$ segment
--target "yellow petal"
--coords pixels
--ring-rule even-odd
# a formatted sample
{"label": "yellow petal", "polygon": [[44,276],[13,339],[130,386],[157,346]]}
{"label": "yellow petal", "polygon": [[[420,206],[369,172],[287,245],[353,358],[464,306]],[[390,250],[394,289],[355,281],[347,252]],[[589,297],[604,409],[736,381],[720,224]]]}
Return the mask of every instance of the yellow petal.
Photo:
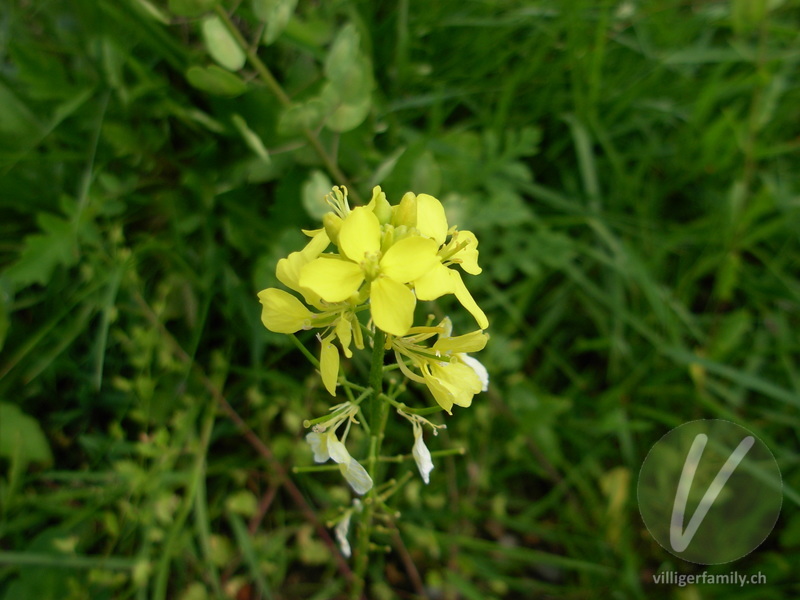
{"label": "yellow petal", "polygon": [[447,355],[451,354],[470,353],[480,351],[485,347],[488,340],[488,335],[481,330],[477,330],[468,334],[454,337],[440,337],[433,345],[433,349]]}
{"label": "yellow petal", "polygon": [[480,274],[482,270],[478,263],[478,258],[479,254],[477,249],[478,243],[476,236],[471,231],[458,231],[456,234],[456,243],[460,245],[466,242],[466,246],[454,254],[452,258],[460,262],[461,268],[468,273],[474,275]]}
{"label": "yellow petal", "polygon": [[459,301],[473,316],[482,330],[488,328],[488,320],[485,314],[477,304],[464,284],[459,273],[452,269],[448,269],[451,280],[453,282],[454,292]]}
{"label": "yellow petal", "polygon": [[357,349],[364,349],[364,342],[363,335],[358,319],[355,314],[351,313],[351,317],[353,338],[353,342]]}
{"label": "yellow petal", "polygon": [[338,349],[332,343],[333,336],[329,336],[322,340],[322,345],[320,357],[320,371],[323,383],[326,389],[331,395],[335,396],[340,362]]}
{"label": "yellow petal", "polygon": [[357,263],[362,262],[367,255],[379,252],[380,248],[380,223],[374,213],[366,207],[358,207],[353,209],[344,221],[339,232],[339,248],[346,257]]}
{"label": "yellow petal", "polygon": [[307,329],[311,327],[311,321],[315,315],[296,298],[285,291],[275,288],[268,288],[258,293],[258,297],[262,305],[262,312],[261,319],[266,328],[277,333],[293,333],[302,329]]}
{"label": "yellow petal", "polygon": [[339,339],[342,348],[346,357],[351,358],[352,356],[352,352],[349,347],[352,339],[352,327],[350,319],[350,313],[342,313],[342,314],[337,323],[335,329],[336,334]]}
{"label": "yellow petal", "polygon": [[421,277],[437,264],[441,264],[437,255],[438,248],[433,240],[417,236],[412,236],[400,240],[390,247],[380,261],[380,267],[381,273],[392,279],[401,283],[406,283]]}
{"label": "yellow petal", "polygon": [[324,230],[316,230],[313,239],[309,241],[302,251],[292,252],[289,256],[278,261],[276,272],[278,280],[289,288],[302,294],[307,303],[318,308],[322,308],[319,295],[308,288],[301,285],[299,281],[301,269],[312,260],[318,257],[330,244],[330,240]]}
{"label": "yellow petal", "polygon": [[309,261],[304,258],[301,252],[293,252],[287,257],[279,260],[277,265],[276,272],[278,280],[290,289],[302,294],[306,303],[320,309],[323,308],[318,294],[307,288],[300,285],[300,271]]}
{"label": "yellow petal", "polygon": [[380,277],[372,282],[370,292],[371,312],[373,320],[376,326],[387,333],[397,336],[402,336],[407,333],[413,322],[413,317],[416,300],[413,292],[404,285],[386,277]]}
{"label": "yellow petal", "polygon": [[304,260],[300,252],[292,252],[288,257],[280,259],[277,264],[276,270],[276,274],[279,281],[289,288],[298,291],[299,283],[299,274],[300,270],[308,261]]}
{"label": "yellow petal", "polygon": [[470,406],[474,395],[482,390],[482,383],[476,372],[470,367],[453,359],[450,363],[436,364],[431,365],[431,373],[440,385],[450,393],[450,400],[455,404],[464,407]]}
{"label": "yellow petal", "polygon": [[416,197],[417,203],[417,227],[422,234],[435,240],[438,246],[442,245],[446,239],[448,228],[447,221],[444,208],[439,200],[434,197],[427,194],[421,194]]}
{"label": "yellow petal", "polygon": [[434,300],[446,294],[455,292],[453,281],[450,276],[450,269],[439,263],[420,278],[414,281],[414,285],[416,293],[418,299],[425,301]]}
{"label": "yellow petal", "polygon": [[301,252],[302,255],[309,261],[317,257],[329,246],[330,242],[329,236],[324,229],[314,230],[314,235]]}
{"label": "yellow petal", "polygon": [[453,396],[451,392],[436,378],[424,371],[423,374],[425,382],[437,403],[446,411],[450,414],[452,414]]}
{"label": "yellow petal", "polygon": [[364,279],[363,271],[358,264],[337,258],[320,257],[310,262],[300,270],[299,282],[302,287],[306,287],[316,293],[324,300],[332,303],[344,301],[357,291]]}

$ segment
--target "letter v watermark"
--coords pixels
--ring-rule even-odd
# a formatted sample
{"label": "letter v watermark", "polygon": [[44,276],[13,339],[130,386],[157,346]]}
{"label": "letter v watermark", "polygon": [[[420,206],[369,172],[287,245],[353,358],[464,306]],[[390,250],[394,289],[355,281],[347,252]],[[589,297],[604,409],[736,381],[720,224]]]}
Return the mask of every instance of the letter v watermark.
{"label": "letter v watermark", "polygon": [[672,512],[670,532],[670,543],[674,551],[683,552],[689,545],[708,512],[735,469],[752,447],[755,440],[753,436],[748,436],[744,438],[730,456],[717,474],[698,505],[685,530],[683,530],[684,515],[689,494],[696,471],[709,437],[703,433],[696,435],[688,454],[679,481]]}

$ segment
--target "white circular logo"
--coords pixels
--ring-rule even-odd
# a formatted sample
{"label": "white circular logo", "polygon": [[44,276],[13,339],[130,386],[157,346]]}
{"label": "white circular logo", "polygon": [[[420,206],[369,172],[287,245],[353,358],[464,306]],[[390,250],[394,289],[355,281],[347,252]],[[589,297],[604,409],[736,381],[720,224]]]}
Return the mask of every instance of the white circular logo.
{"label": "white circular logo", "polygon": [[739,559],[756,549],[772,531],[781,509],[783,495],[781,474],[774,457],[765,444],[747,429],[730,421],[711,419],[686,423],[668,432],[652,447],[641,468],[637,488],[639,510],[648,531],[661,546],[683,560],[701,564],[721,564]]}

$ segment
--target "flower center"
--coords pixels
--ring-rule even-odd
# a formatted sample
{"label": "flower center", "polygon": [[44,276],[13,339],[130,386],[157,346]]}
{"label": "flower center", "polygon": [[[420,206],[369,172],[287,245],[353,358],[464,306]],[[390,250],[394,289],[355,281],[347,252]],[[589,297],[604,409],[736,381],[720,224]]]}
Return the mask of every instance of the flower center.
{"label": "flower center", "polygon": [[364,259],[361,264],[365,277],[366,281],[370,282],[376,278],[377,278],[380,272],[380,266],[381,252],[373,252],[371,253],[365,253]]}

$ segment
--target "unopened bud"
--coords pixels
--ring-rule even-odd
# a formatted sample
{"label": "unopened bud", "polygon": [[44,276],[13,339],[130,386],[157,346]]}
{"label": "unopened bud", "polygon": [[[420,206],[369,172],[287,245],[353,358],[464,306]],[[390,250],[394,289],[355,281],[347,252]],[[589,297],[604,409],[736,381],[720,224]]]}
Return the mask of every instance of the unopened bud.
{"label": "unopened bud", "polygon": [[381,190],[380,186],[374,186],[372,194],[372,198],[368,206],[373,210],[373,212],[378,219],[381,225],[388,223],[392,217],[392,208],[387,199],[385,193]]}
{"label": "unopened bud", "polygon": [[403,197],[398,205],[395,207],[392,219],[392,224],[396,226],[404,225],[408,227],[416,227],[417,221],[417,208],[416,195],[411,192],[407,192]]}
{"label": "unopened bud", "polygon": [[323,225],[328,237],[334,244],[338,245],[338,236],[342,226],[343,222],[342,218],[332,212],[328,212],[323,217]]}

